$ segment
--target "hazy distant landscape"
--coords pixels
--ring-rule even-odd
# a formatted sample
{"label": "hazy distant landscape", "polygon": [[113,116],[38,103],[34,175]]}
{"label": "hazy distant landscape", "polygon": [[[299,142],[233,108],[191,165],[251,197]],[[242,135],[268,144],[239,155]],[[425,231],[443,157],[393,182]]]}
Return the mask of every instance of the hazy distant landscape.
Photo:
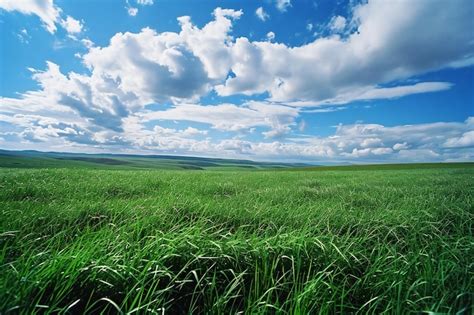
{"label": "hazy distant landscape", "polygon": [[0,150],[0,167],[9,167],[22,168],[26,167],[55,168],[73,167],[78,168],[147,169],[179,169],[198,170],[211,169],[215,170],[248,169],[269,169],[307,167],[311,166],[310,164],[298,163],[257,162],[249,160],[245,160],[184,156],[162,155],[138,155],[96,154],[85,154],[53,152],[25,151],[16,151]]}

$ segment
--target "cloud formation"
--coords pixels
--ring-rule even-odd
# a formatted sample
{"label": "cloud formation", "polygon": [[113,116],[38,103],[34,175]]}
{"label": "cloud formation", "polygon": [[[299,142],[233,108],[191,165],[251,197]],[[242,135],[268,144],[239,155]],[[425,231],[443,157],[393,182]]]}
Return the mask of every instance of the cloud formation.
{"label": "cloud formation", "polygon": [[298,115],[298,110],[290,107],[258,102],[249,102],[242,106],[238,106],[233,104],[224,104],[203,106],[194,104],[181,104],[167,110],[146,112],[142,116],[144,121],[163,120],[174,120],[198,122],[211,125],[214,128],[223,131],[244,131],[249,130],[254,127],[267,127],[271,129],[264,134],[268,137],[279,135],[289,130],[289,127],[295,124],[295,120]]}
{"label": "cloud formation", "polygon": [[65,20],[61,20],[60,25],[70,34],[76,34],[81,32],[83,28],[83,24],[79,21],[70,16],[67,16]]}
{"label": "cloud formation", "polygon": [[[459,0],[446,2],[421,0],[415,2],[395,1],[391,2],[373,1],[352,7],[347,17],[334,16],[327,25],[329,34],[304,45],[292,47],[275,41],[277,35],[272,31],[259,41],[232,36],[232,27],[244,13],[240,10],[216,8],[211,21],[201,27],[196,26],[189,16],[178,17],[180,31],[159,33],[146,27],[137,33],[116,33],[105,46],[96,46],[89,40],[86,53],[78,55],[87,71],[63,73],[58,64],[48,61],[45,70],[30,69],[39,89],[22,93],[16,98],[1,98],[0,119],[7,127],[3,128],[0,137],[11,144],[26,143],[33,145],[42,143],[73,148],[87,146],[99,150],[114,148],[124,150],[210,154],[224,152],[229,156],[250,155],[260,158],[294,159],[298,157],[319,160],[356,160],[389,161],[473,159],[473,117],[465,121],[387,127],[379,124],[339,125],[331,136],[321,137],[304,135],[307,123],[300,118],[302,113],[318,114],[344,109],[343,105],[354,101],[388,99],[450,89],[454,84],[442,81],[407,83],[403,80],[435,70],[468,66],[474,64],[474,33],[464,31],[472,25],[473,7],[469,1]],[[39,16],[49,32],[54,33],[58,24],[71,34],[81,33],[84,24],[70,16],[62,19],[60,10],[50,1],[0,1],[0,8]],[[258,96],[258,101],[244,101],[241,105],[224,102],[216,104],[203,104],[202,98],[211,94],[222,96]],[[208,129],[188,128],[168,128],[163,124],[176,122],[200,123],[218,134],[226,133],[226,138],[213,138]],[[288,1],[275,1],[276,8],[283,12],[292,5]],[[261,6],[255,13],[262,20],[269,18]],[[250,141],[245,135],[259,133],[257,140]],[[151,5],[153,1],[136,1],[141,5]]]}
{"label": "cloud formation", "polygon": [[61,18],[62,10],[53,3],[53,0],[0,0],[0,8],[9,12],[16,11],[28,15],[36,15],[42,22],[44,26],[49,33],[54,34],[57,30],[57,24],[62,27],[70,34],[80,33],[82,29],[82,23],[68,15],[65,19]]}
{"label": "cloud formation", "polygon": [[17,11],[23,14],[31,15],[35,15],[39,17],[43,23],[48,32],[53,33],[57,30],[56,23],[59,22],[60,14],[61,10],[54,5],[52,0],[42,0],[38,1],[32,0],[23,0],[19,1],[9,0],[0,0],[0,8],[9,12],[13,11]]}
{"label": "cloud formation", "polygon": [[[18,131],[0,132],[0,137],[11,144],[11,148],[27,144],[31,149],[48,142],[50,149],[61,148],[70,151],[86,150],[90,152],[129,151],[145,153],[160,153],[195,154],[212,156],[243,157],[258,159],[291,160],[300,160],[330,162],[362,161],[369,162],[410,162],[433,161],[468,161],[474,159],[474,117],[470,117],[464,122],[445,122],[411,125],[403,125],[388,127],[378,124],[365,124],[339,125],[333,134],[326,137],[304,136],[285,140],[249,141],[236,137],[218,140],[210,138],[207,131],[191,127],[183,129],[167,128],[156,125],[152,129],[144,128],[141,117],[131,116],[125,118],[124,132],[86,128],[81,122],[62,122],[56,118],[49,118],[28,114],[4,115],[0,114],[0,121],[17,127]],[[212,124],[216,122],[216,127],[226,129],[234,126],[217,124],[225,116],[230,115],[227,111],[217,112],[209,119],[200,115],[198,107],[180,109],[159,117],[165,119],[179,118],[182,111],[197,110],[196,119]],[[253,116],[242,117],[242,124],[256,125],[268,123],[255,120]]]}
{"label": "cloud formation", "polygon": [[[231,68],[235,76],[226,79],[223,84],[216,86],[216,91],[221,95],[230,95],[240,93],[250,95],[268,92],[272,100],[285,102],[298,100],[321,102],[349,94],[359,95],[384,83],[405,79],[417,75],[447,67],[466,66],[474,62],[474,33],[467,31],[472,26],[473,6],[469,1],[418,1],[414,2],[394,1],[389,4],[382,1],[373,1],[352,8],[351,24],[356,25],[354,32],[346,37],[335,35],[319,38],[308,44],[297,47],[289,47],[280,43],[252,42],[245,38],[237,38],[232,48],[233,64]],[[342,27],[342,23],[336,23],[336,29]],[[437,12],[443,12],[441,18]]]}

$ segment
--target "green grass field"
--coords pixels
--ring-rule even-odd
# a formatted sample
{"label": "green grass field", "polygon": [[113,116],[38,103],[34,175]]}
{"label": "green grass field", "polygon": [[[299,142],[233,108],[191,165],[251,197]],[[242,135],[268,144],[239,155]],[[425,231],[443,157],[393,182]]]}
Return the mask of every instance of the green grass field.
{"label": "green grass field", "polygon": [[383,313],[400,314],[427,312],[468,314],[472,312],[474,285],[474,239],[473,234],[474,168],[472,163],[423,166],[340,167],[331,169],[281,170],[198,171],[184,170],[128,170],[110,167],[106,169],[70,168],[0,168],[0,313],[81,313],[234,314],[240,312],[247,314]]}

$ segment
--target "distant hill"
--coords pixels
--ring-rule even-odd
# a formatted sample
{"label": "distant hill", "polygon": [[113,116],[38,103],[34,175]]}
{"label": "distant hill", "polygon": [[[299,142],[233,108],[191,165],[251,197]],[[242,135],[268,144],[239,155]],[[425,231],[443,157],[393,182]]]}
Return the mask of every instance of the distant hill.
{"label": "distant hill", "polygon": [[311,164],[297,163],[258,162],[249,160],[212,158],[185,156],[157,155],[104,154],[67,153],[61,152],[43,152],[31,150],[20,151],[0,150],[0,167],[7,168],[68,168],[133,169],[185,169],[189,170],[218,169],[269,169],[309,167]]}

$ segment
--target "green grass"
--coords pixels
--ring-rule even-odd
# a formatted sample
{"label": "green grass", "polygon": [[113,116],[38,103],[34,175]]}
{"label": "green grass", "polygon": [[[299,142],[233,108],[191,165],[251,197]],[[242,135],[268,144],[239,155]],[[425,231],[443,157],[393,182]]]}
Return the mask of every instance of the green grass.
{"label": "green grass", "polygon": [[185,314],[190,313],[234,314],[241,311],[247,314],[370,313],[401,314],[427,312],[468,314],[472,312],[474,244],[473,230],[474,170],[471,164],[442,164],[429,168],[375,167],[368,169],[354,167],[311,171],[207,171],[51,169],[0,169],[0,313],[112,313],[116,312],[131,313]]}

